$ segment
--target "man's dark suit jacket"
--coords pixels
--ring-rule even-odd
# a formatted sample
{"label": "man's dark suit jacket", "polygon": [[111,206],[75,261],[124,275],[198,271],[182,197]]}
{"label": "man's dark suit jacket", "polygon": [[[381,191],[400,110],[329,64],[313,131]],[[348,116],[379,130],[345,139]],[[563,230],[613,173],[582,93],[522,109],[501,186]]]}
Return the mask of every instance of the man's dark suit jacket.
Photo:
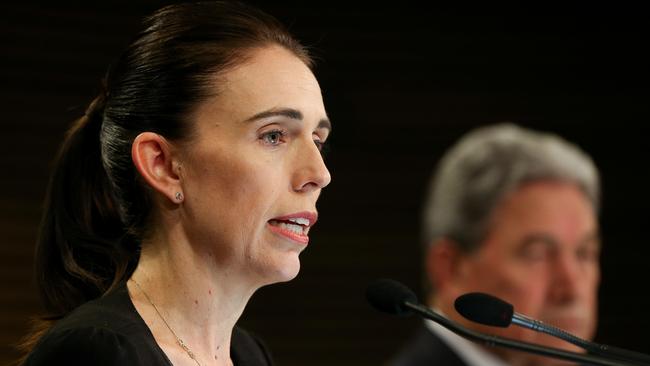
{"label": "man's dark suit jacket", "polygon": [[458,355],[430,330],[422,325],[413,339],[411,339],[399,353],[388,364],[388,366],[431,366],[435,365],[454,366],[467,366],[458,356]]}

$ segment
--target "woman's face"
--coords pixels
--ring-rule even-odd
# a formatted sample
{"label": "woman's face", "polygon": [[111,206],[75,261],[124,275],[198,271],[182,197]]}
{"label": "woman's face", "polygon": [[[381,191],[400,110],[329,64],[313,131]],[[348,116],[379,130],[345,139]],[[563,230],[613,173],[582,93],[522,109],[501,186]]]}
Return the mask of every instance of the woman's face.
{"label": "woman's face", "polygon": [[262,284],[289,280],[297,275],[300,265],[298,255],[307,247],[309,227],[317,220],[316,202],[322,189],[329,184],[331,178],[323,160],[320,150],[330,131],[319,85],[309,68],[293,54],[281,47],[268,47],[251,51],[251,58],[245,63],[227,72],[218,80],[219,86],[218,95],[200,105],[194,117],[195,133],[186,147],[180,161],[180,175],[185,199],[181,208],[182,224],[188,238],[198,253],[229,275],[243,275]]}

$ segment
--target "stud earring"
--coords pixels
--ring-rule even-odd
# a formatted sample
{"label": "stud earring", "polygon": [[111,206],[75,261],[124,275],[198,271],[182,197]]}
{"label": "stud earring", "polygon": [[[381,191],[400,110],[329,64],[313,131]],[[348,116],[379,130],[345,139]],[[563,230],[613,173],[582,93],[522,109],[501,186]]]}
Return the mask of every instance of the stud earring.
{"label": "stud earring", "polygon": [[180,192],[176,192],[175,197],[176,201],[181,202],[183,199],[183,194]]}

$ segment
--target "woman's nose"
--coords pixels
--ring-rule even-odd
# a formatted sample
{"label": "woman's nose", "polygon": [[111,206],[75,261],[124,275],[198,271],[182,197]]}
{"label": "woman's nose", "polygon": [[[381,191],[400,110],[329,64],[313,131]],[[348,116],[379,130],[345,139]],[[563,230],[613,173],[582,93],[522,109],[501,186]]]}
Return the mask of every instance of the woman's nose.
{"label": "woman's nose", "polygon": [[294,191],[299,192],[308,192],[314,190],[321,189],[327,186],[331,181],[331,175],[326,166],[320,151],[314,142],[310,140],[309,142],[305,142],[296,154],[295,163],[296,167],[292,184]]}

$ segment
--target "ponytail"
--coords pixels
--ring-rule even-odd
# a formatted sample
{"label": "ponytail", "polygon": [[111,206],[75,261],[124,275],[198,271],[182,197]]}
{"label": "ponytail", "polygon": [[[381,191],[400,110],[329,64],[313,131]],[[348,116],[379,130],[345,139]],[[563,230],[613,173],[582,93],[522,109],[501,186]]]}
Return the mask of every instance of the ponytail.
{"label": "ponytail", "polygon": [[81,304],[101,296],[108,290],[126,278],[134,270],[139,254],[134,240],[129,237],[120,219],[119,211],[101,158],[100,135],[104,111],[105,98],[103,93],[91,103],[85,115],[78,119],[67,132],[63,143],[54,161],[53,170],[47,190],[35,253],[35,277],[39,293],[47,313],[40,319],[35,321],[34,330],[18,347],[28,352],[54,322],[63,317]]}
{"label": "ponytail", "polygon": [[122,242],[125,232],[106,172],[101,160],[100,134],[104,110],[104,95],[102,94],[92,102],[85,115],[76,121],[67,133],[55,162],[45,201],[44,213],[36,248],[35,273],[41,296],[50,318],[55,319],[62,317],[81,304],[102,295],[110,287],[122,279],[130,263],[134,263],[134,253],[126,251]]}

